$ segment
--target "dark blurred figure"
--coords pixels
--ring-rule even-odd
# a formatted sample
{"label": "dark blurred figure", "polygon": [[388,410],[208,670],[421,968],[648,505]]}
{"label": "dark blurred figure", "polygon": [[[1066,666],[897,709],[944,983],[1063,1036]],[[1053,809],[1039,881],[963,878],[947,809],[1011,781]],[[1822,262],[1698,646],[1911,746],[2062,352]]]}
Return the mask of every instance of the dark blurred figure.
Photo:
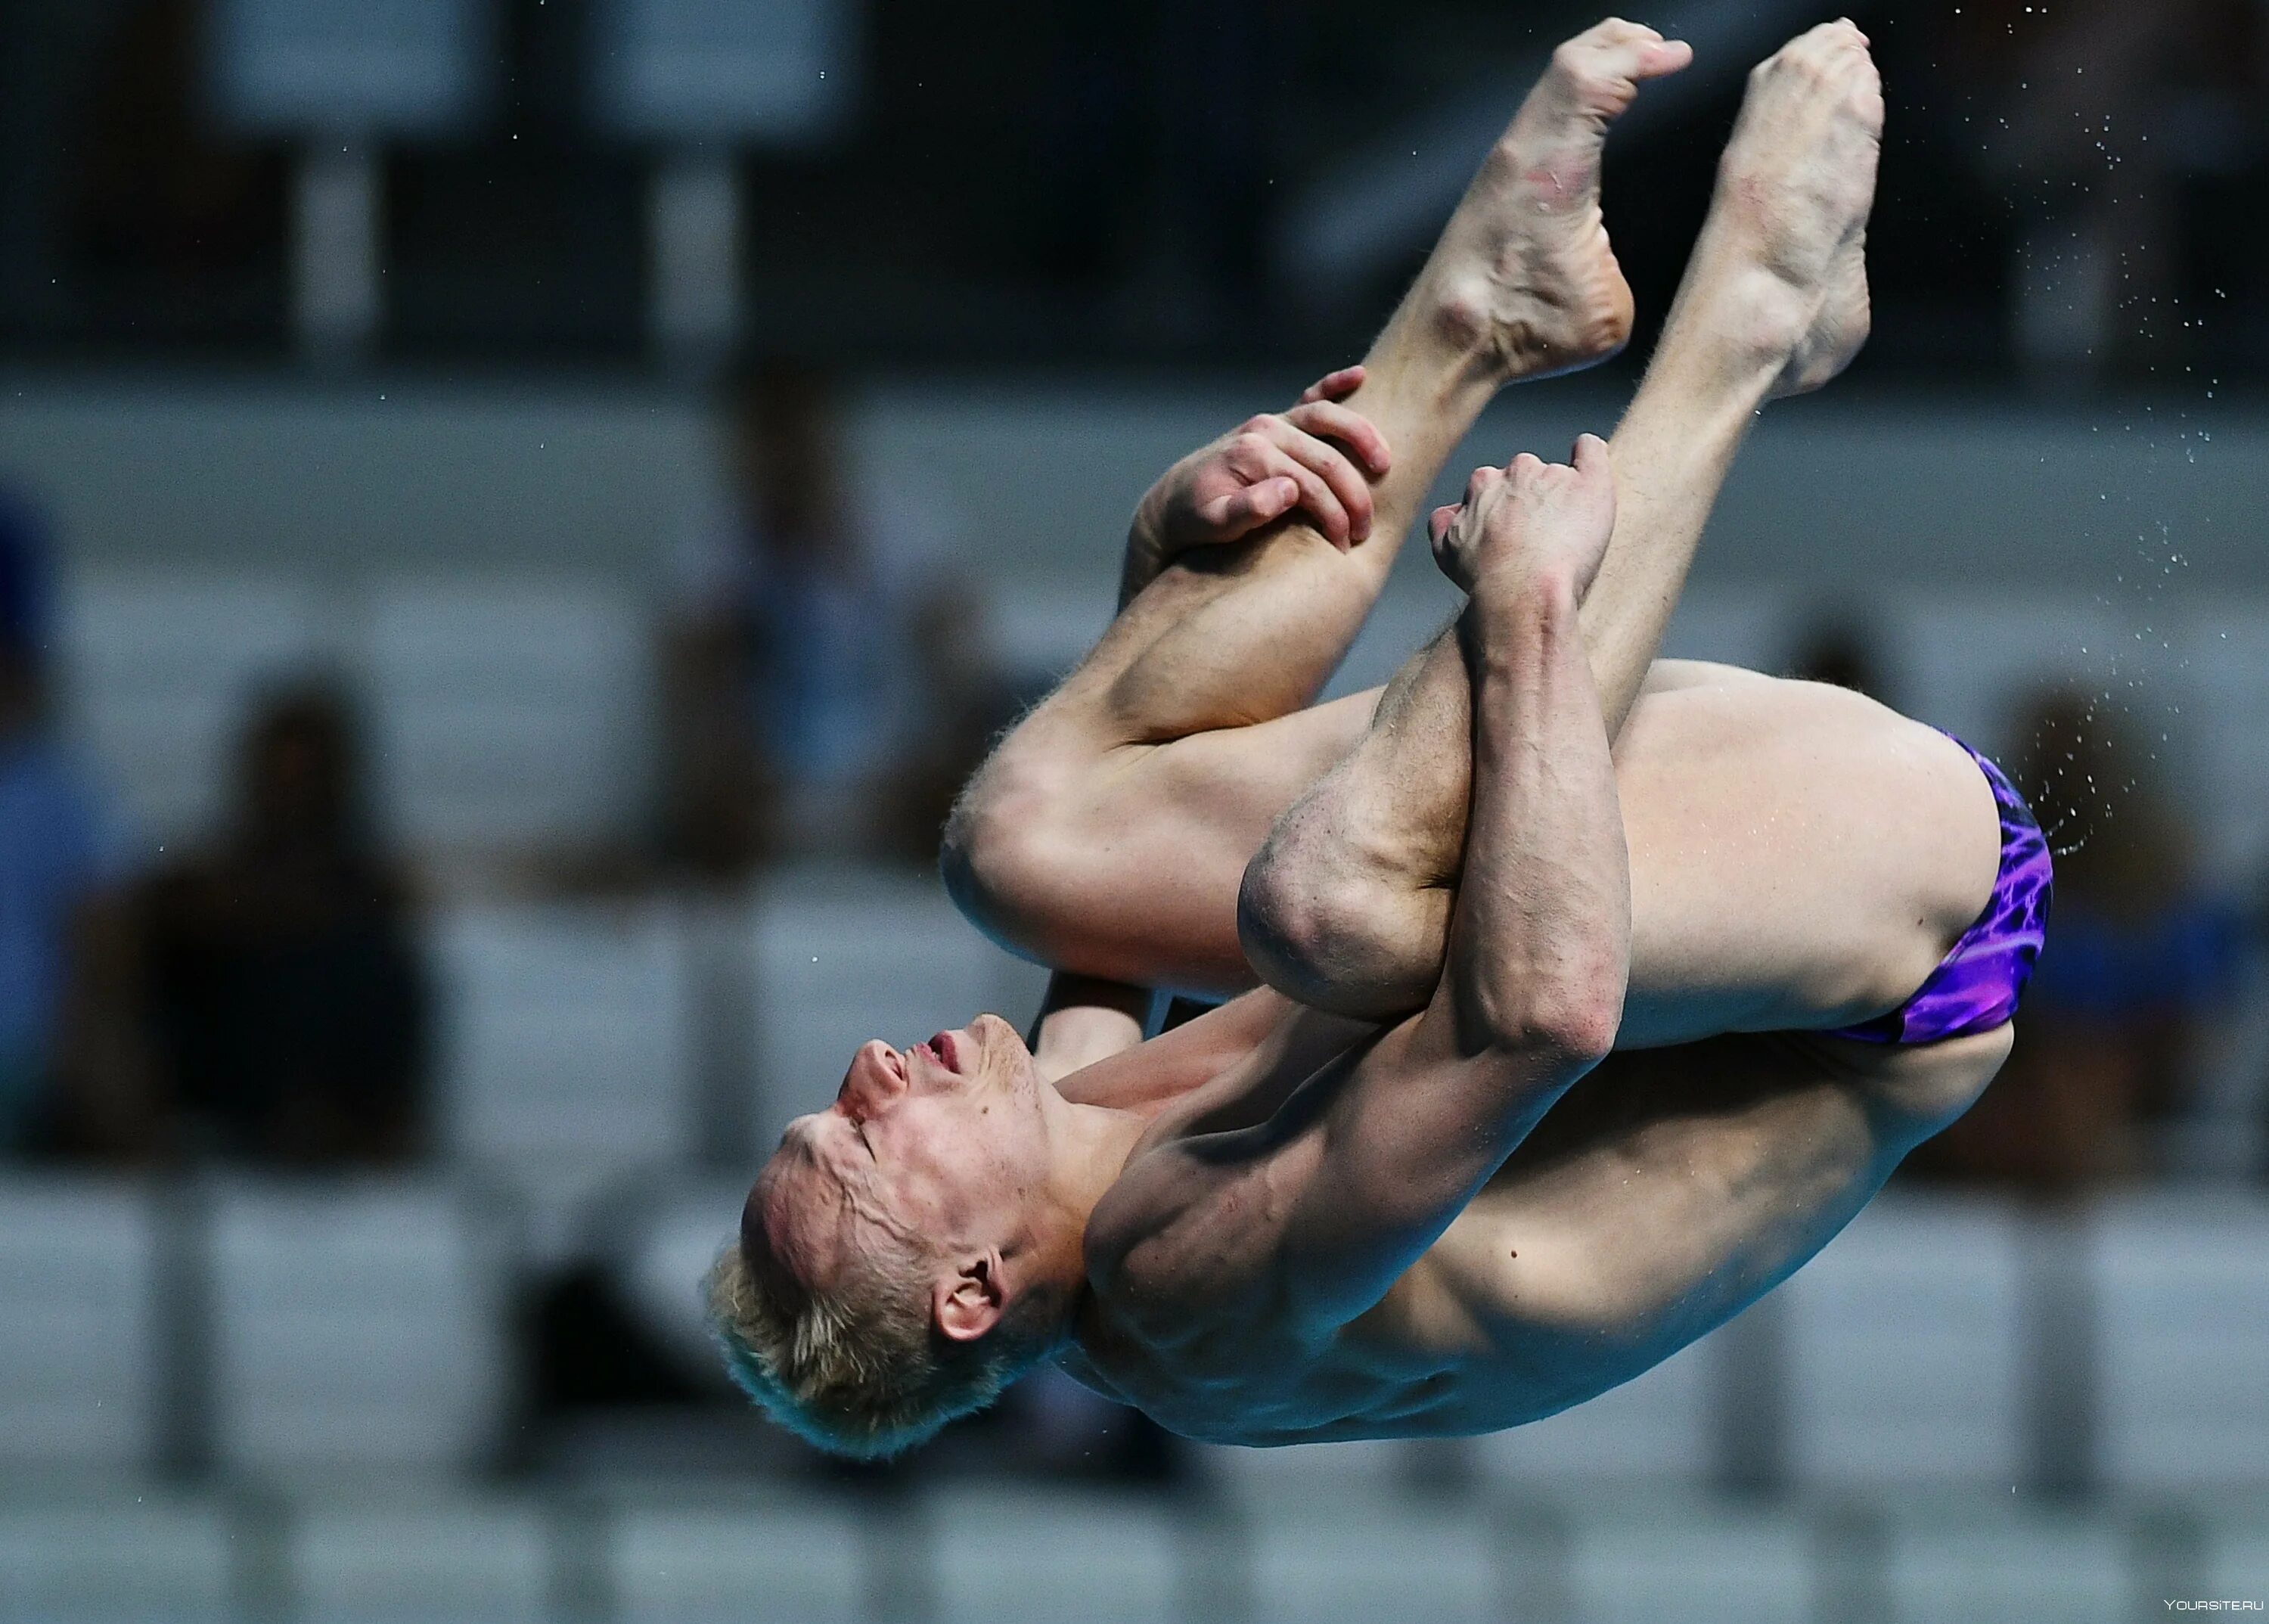
{"label": "dark blurred figure", "polygon": [[2017,1039],[2011,1061],[1973,1111],[1914,1157],[1919,1171],[2060,1195],[2152,1170],[2148,1129],[2188,1105],[2203,1018],[2234,996],[2246,948],[2243,908],[2205,891],[2195,878],[2192,836],[2142,753],[2098,700],[2068,689],[2038,693],[2023,710],[2018,737],[2026,742],[2012,775],[2034,808],[2056,856],[2056,888],[2046,945],[2016,1022]]}
{"label": "dark blurred figure", "polygon": [[737,365],[726,379],[722,404],[729,508],[685,550],[667,652],[667,845],[680,866],[713,877],[735,878],[772,858],[822,855],[932,860],[950,801],[1001,715],[979,607],[948,565],[935,515],[911,506],[892,506],[850,487],[832,380],[814,368],[772,359]]}
{"label": "dark blurred figure", "polygon": [[1876,645],[1856,615],[1831,610],[1814,616],[1799,639],[1796,652],[1784,675],[1799,680],[1816,682],[1844,688],[1886,704],[1893,703]]}
{"label": "dark blurred figure", "polygon": [[115,9],[86,88],[75,97],[64,138],[65,228],[76,294],[85,313],[115,320],[130,313],[137,342],[153,327],[159,336],[251,337],[274,333],[284,313],[287,224],[285,156],[281,148],[231,139],[210,116],[206,44],[211,6],[202,0],[133,0]]}
{"label": "dark blurred figure", "polygon": [[1302,41],[1280,0],[1165,0],[1144,8],[1057,8],[1046,72],[1036,87],[1032,166],[1041,190],[1026,219],[1043,269],[1064,279],[1113,279],[1153,326],[1164,322],[1174,336],[1236,343],[1274,314],[1262,295],[1262,240],[1272,212],[1271,173],[1282,124],[1282,106]]}
{"label": "dark blurred figure", "polygon": [[152,877],[143,902],[147,995],[159,1068],[185,1148],[261,1163],[288,1165],[389,1163],[410,1158],[424,1143],[427,994],[412,942],[409,883],[367,827],[352,719],[340,696],[323,687],[282,691],[257,708],[241,742],[232,825],[217,845]]}
{"label": "dark blurred figure", "polygon": [[0,489],[0,1155],[38,1149],[131,1151],[143,1148],[146,1124],[127,1022],[117,1019],[127,956],[120,890],[122,852],[92,790],[56,738],[49,722],[45,652],[48,602],[47,551],[41,523],[28,506]]}
{"label": "dark blurred figure", "polygon": [[2014,0],[1981,0],[1940,14],[1939,58],[1973,108],[1962,141],[1981,180],[2013,204],[2020,220],[2011,286],[2013,332],[2020,358],[2044,382],[2093,380],[2118,360],[2179,362],[2183,340],[2197,336],[2181,308],[2187,245],[2181,188],[2194,177],[2234,174],[2258,162],[2264,145],[2265,44],[2262,11],[2250,0],[2060,0],[2054,6]]}

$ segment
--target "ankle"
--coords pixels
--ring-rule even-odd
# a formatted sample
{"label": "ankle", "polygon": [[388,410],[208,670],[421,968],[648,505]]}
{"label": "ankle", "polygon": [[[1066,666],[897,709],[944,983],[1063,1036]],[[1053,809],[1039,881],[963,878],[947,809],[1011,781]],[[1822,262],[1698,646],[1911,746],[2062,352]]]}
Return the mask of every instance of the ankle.
{"label": "ankle", "polygon": [[1511,380],[1497,346],[1467,313],[1448,313],[1438,299],[1408,298],[1364,357],[1365,382],[1349,402],[1379,424],[1390,419],[1436,421],[1449,417],[1470,419]]}
{"label": "ankle", "polygon": [[1696,276],[1674,306],[1650,371],[1673,369],[1696,380],[1708,380],[1739,395],[1755,395],[1758,405],[1769,396],[1775,382],[1795,358],[1816,314],[1819,302],[1763,264],[1751,262]]}
{"label": "ankle", "polygon": [[1491,309],[1485,278],[1452,275],[1429,265],[1364,362],[1372,378],[1392,377],[1411,393],[1434,398],[1476,388],[1493,392],[1515,378],[1499,330],[1501,323]]}

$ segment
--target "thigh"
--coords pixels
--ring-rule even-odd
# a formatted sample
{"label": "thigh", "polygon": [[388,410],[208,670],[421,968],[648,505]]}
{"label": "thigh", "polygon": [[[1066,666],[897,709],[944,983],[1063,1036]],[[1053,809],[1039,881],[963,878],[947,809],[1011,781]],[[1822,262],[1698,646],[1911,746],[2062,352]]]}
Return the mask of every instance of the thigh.
{"label": "thigh", "polygon": [[1632,868],[1633,949],[1623,1045],[1683,1044],[1719,1032],[1834,1029],[1876,1015],[1908,997],[1985,905],[1999,864],[1999,821],[1991,789],[1964,750],[1945,736],[1848,691],[1711,667],[1677,665],[1644,692],[1616,747],[1618,784]]}

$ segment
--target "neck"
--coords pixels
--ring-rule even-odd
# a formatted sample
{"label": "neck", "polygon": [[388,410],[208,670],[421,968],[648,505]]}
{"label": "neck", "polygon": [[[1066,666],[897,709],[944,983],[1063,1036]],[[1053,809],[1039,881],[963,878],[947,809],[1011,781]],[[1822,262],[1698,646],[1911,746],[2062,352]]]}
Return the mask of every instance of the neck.
{"label": "neck", "polygon": [[1042,1215],[1035,1224],[1035,1262],[1039,1276],[1075,1290],[1085,1277],[1083,1243],[1088,1221],[1097,1205],[1117,1180],[1148,1125],[1149,1113],[1068,1101],[1055,1096],[1048,1111],[1053,1155]]}

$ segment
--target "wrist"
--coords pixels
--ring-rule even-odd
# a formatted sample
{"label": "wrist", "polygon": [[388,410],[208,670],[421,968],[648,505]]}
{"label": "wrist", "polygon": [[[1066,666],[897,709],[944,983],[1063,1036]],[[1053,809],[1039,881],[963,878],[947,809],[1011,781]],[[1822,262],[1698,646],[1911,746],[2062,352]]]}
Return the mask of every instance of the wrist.
{"label": "wrist", "polygon": [[1501,567],[1476,577],[1469,595],[1469,611],[1489,628],[1534,624],[1541,618],[1548,620],[1575,614],[1580,599],[1580,585],[1571,566],[1561,560],[1542,560]]}

